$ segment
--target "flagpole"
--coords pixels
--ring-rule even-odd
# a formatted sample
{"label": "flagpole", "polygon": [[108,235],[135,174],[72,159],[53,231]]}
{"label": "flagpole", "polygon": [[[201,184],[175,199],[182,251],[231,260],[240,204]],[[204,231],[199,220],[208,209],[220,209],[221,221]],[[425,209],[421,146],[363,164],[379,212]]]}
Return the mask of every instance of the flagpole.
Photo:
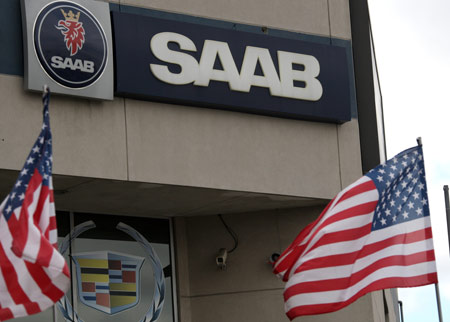
{"label": "flagpole", "polygon": [[440,294],[439,290],[438,283],[436,283],[435,286],[436,295],[437,303],[438,312],[439,320],[441,322],[443,322],[442,311],[441,307]]}
{"label": "flagpole", "polygon": [[[441,305],[439,288],[438,283],[435,283],[435,289],[437,305],[439,320],[439,322],[443,322],[442,312]],[[416,139],[419,146],[422,146],[422,139],[423,138],[419,137]],[[448,197],[447,195],[446,204],[446,209],[448,209]],[[448,211],[447,213],[447,219],[448,217]],[[445,186],[444,189],[445,191]]]}
{"label": "flagpole", "polygon": [[449,250],[450,250],[450,239],[449,239],[450,233],[450,211],[449,194],[449,190],[448,185],[444,185],[443,189],[444,189],[445,207],[446,211],[447,227],[447,231],[448,235],[447,236],[449,240]]}

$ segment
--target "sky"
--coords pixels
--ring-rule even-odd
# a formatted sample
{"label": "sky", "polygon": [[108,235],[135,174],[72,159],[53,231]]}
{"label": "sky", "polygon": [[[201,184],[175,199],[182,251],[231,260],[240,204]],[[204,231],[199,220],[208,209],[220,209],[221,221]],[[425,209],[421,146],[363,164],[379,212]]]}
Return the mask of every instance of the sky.
{"label": "sky", "polygon": [[[387,155],[388,159],[403,150],[416,145],[416,137],[422,137],[434,243],[437,264],[440,294],[443,313],[443,321],[450,321],[450,261],[443,185],[450,185],[450,104],[449,100],[450,84],[450,0],[368,0],[375,48],[383,101]],[[404,322],[439,322],[434,285],[422,287],[399,289],[399,298],[403,303]]]}

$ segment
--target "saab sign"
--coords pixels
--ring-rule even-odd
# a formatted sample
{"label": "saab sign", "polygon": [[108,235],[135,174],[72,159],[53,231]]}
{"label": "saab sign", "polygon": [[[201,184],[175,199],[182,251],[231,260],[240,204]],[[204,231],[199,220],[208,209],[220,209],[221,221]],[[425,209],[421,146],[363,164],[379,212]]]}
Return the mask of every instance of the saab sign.
{"label": "saab sign", "polygon": [[[317,78],[320,71],[320,64],[314,56],[282,51],[277,51],[279,71],[279,76],[272,59],[269,50],[265,48],[246,46],[241,71],[238,70],[227,42],[211,40],[205,40],[199,62],[189,54],[169,49],[169,42],[177,44],[181,50],[196,52],[197,48],[192,40],[181,34],[170,32],[162,32],[153,36],[150,43],[152,54],[163,62],[179,65],[182,70],[178,73],[172,73],[166,64],[150,64],[150,68],[154,76],[164,82],[175,85],[186,85],[192,83],[196,86],[208,87],[211,80],[226,82],[232,91],[249,92],[252,86],[257,86],[269,89],[271,95],[275,96],[315,101],[319,100],[322,96],[323,90],[320,82]],[[258,63],[260,64],[262,75],[254,75]],[[214,64],[218,58],[223,69],[215,69]],[[294,63],[304,67],[302,71],[293,69]],[[303,87],[294,86],[294,81],[303,82]]]}
{"label": "saab sign", "polygon": [[321,121],[345,122],[351,119],[351,81],[349,75],[349,61],[345,48],[322,43],[310,42],[287,38],[214,27],[210,26],[117,12],[113,12],[113,22],[115,34],[116,76],[116,94],[121,96],[253,113]]}

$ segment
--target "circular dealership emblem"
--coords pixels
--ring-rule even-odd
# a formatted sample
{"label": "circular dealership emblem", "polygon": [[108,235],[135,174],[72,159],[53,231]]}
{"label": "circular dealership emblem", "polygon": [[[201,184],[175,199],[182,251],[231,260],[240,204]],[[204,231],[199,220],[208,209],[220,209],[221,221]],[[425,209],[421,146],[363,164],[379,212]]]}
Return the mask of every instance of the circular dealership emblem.
{"label": "circular dealership emblem", "polygon": [[105,68],[107,61],[107,42],[103,29],[95,17],[85,8],[77,4],[66,1],[52,2],[40,11],[36,20],[34,30],[34,46],[39,61],[44,70],[54,81],[63,86],[75,89],[84,88],[93,84],[99,79]]}

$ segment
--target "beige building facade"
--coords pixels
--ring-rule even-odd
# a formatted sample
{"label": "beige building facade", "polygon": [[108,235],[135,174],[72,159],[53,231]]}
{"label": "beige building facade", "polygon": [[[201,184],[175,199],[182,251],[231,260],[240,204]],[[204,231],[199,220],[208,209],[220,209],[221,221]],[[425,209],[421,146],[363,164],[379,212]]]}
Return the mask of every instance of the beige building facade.
{"label": "beige building facade", "polygon": [[[304,227],[316,218],[334,195],[380,162],[383,136],[377,129],[380,115],[375,100],[371,56],[365,52],[370,41],[367,7],[348,0],[284,0],[276,2],[264,0],[218,1],[190,0],[123,0],[110,2],[111,10],[149,10],[164,15],[184,16],[260,28],[262,33],[273,30],[345,43],[352,45],[351,72],[353,103],[351,120],[343,123],[324,122],[253,114],[227,110],[116,96],[111,102],[53,94],[50,100],[51,125],[53,136],[53,170],[56,207],[73,228],[77,214],[85,214],[166,219],[169,225],[170,289],[171,314],[161,317],[162,321],[195,322],[255,321],[262,322],[288,321],[283,308],[283,284],[272,272],[268,260],[272,253],[281,253]],[[0,110],[0,195],[2,199],[8,194],[40,129],[42,108],[40,94],[25,90],[21,52],[22,40],[20,32],[14,31],[19,37],[0,36]],[[339,312],[298,318],[299,321],[393,322],[397,320],[395,292],[385,291],[368,294]],[[0,4],[1,16],[16,26],[21,21],[19,0],[8,0]],[[228,254],[225,271],[216,266],[216,257],[220,248],[233,249],[233,238],[219,218],[219,213],[239,239],[236,248]],[[65,321],[56,309],[41,316],[24,318],[23,321],[43,321],[50,316],[57,321]],[[74,304],[83,321],[92,321],[82,308],[83,303]],[[140,298],[140,305],[148,306],[152,299]],[[110,321],[110,315],[105,314],[100,321]],[[125,321],[128,313],[124,311],[120,320]],[[134,227],[145,232],[147,226]],[[130,313],[130,321],[139,317]]]}

